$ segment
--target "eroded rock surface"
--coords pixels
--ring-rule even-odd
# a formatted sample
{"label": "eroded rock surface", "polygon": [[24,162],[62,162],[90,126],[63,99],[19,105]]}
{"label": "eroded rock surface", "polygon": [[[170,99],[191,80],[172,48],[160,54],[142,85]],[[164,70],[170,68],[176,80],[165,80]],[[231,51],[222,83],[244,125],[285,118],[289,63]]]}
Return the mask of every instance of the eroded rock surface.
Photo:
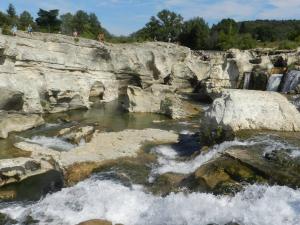
{"label": "eroded rock surface", "polygon": [[273,92],[269,92],[245,90],[231,90],[227,89],[222,92],[222,96],[214,101],[212,105],[205,115],[205,119],[207,119],[209,125],[215,127],[219,126],[230,129],[234,131],[252,129],[287,131],[300,131],[300,114],[296,108],[281,94]]}
{"label": "eroded rock surface", "polygon": [[16,158],[12,159],[4,159],[0,160],[0,187],[8,184],[13,183],[19,182],[27,178],[41,174],[45,173],[48,171],[55,169],[54,167],[55,166],[50,163],[50,159],[40,158]]}
{"label": "eroded rock surface", "polygon": [[[79,146],[66,152],[61,152],[48,148],[43,147],[37,144],[33,144],[28,142],[22,142],[15,144],[16,147],[26,151],[31,152],[31,156],[34,158],[38,157],[48,157],[52,158],[59,168],[65,171],[68,176],[72,176],[71,171],[81,173],[81,172],[85,173],[83,177],[85,177],[91,173],[95,168],[102,164],[119,158],[130,157],[136,157],[143,144],[151,143],[176,143],[179,135],[171,131],[167,131],[156,129],[145,129],[143,130],[127,130],[119,132],[97,133],[94,134],[90,142],[82,146]],[[74,169],[73,167],[81,169],[78,170]]]}
{"label": "eroded rock surface", "polygon": [[20,31],[16,37],[0,35],[0,52],[2,60],[0,67],[0,79],[1,87],[22,94],[24,103],[21,110],[27,112],[59,112],[83,107],[89,108],[94,100],[111,101],[117,99],[119,95],[125,94],[128,85],[133,85],[145,88],[156,83],[166,83],[178,89],[191,88],[190,80],[201,80],[206,76],[201,67],[202,62],[200,58],[194,55],[190,49],[178,45],[158,42],[154,43],[116,44],[102,44],[94,40],[81,39],[77,42],[71,37],[55,34],[34,33],[32,37]]}
{"label": "eroded rock surface", "polygon": [[14,131],[18,132],[26,130],[42,125],[44,122],[43,118],[41,116],[33,114],[20,114],[14,113],[0,112],[0,138],[7,138],[9,133]]}
{"label": "eroded rock surface", "polygon": [[153,85],[146,89],[142,89],[138,87],[129,86],[127,92],[128,99],[127,110],[130,112],[145,112],[158,113],[166,115],[174,119],[178,119],[187,117],[195,115],[198,115],[201,110],[200,107],[187,101],[182,99],[179,95],[174,94],[172,88],[168,86],[162,85]]}

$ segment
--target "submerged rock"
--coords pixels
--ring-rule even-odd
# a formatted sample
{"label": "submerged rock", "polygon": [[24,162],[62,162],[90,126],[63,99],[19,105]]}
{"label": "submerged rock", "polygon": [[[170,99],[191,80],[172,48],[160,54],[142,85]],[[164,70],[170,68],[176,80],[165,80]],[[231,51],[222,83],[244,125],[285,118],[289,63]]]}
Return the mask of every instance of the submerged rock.
{"label": "submerged rock", "polygon": [[14,131],[18,132],[30,129],[41,125],[45,123],[42,117],[38,115],[32,114],[29,115],[25,114],[8,113],[4,112],[0,112],[0,138],[7,138],[9,133]]}
{"label": "submerged rock", "polygon": [[296,108],[283,96],[281,94],[273,92],[254,91],[246,90],[231,90],[227,89],[222,92],[222,96],[214,101],[211,107],[205,114],[205,119],[208,126],[216,127],[220,126],[225,129],[229,129],[234,131],[252,129],[272,130],[283,131],[300,131],[300,114]]}
{"label": "submerged rock", "polygon": [[258,152],[245,149],[230,149],[224,153],[231,158],[236,159],[244,165],[256,172],[256,174],[259,174],[267,180],[269,184],[276,184],[285,185],[294,188],[300,187],[300,164],[294,163],[292,159],[287,157],[285,154],[281,155],[277,153],[268,154],[264,157]]}
{"label": "submerged rock", "polygon": [[112,225],[112,223],[106,220],[94,219],[95,220],[91,220],[83,222],[82,222],[76,225]]}
{"label": "submerged rock", "polygon": [[69,141],[74,144],[80,144],[80,142],[85,141],[83,142],[88,142],[91,140],[92,136],[95,131],[95,128],[92,126],[84,126],[78,125],[80,126],[74,126],[69,128],[65,128],[61,130],[60,129],[58,136],[61,137],[66,140]]}
{"label": "submerged rock", "polygon": [[[76,147],[66,152],[59,152],[52,149],[43,147],[39,145],[26,142],[22,142],[15,144],[16,147],[32,153],[32,156],[51,156],[54,160],[65,173],[65,179],[72,183],[72,180],[79,180],[86,177],[96,168],[113,160],[126,157],[136,157],[139,151],[144,144],[151,143],[156,143],[160,144],[169,143],[175,143],[178,139],[178,135],[172,131],[167,131],[156,129],[146,129],[142,130],[126,130],[119,132],[95,133],[90,142],[84,145]],[[76,176],[72,176],[75,172]]]}

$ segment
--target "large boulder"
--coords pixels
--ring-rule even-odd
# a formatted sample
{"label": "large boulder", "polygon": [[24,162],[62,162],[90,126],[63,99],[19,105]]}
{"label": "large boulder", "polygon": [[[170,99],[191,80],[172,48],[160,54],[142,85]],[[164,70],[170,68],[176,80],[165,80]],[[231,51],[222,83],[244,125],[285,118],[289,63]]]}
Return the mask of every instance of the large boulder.
{"label": "large boulder", "polygon": [[129,86],[127,91],[128,101],[126,107],[129,112],[143,112],[143,113],[147,112],[163,114],[168,116],[174,119],[178,119],[187,117],[199,114],[200,107],[182,99],[179,95],[172,93],[173,89],[169,86],[163,85],[152,85],[150,88],[144,89],[137,87],[133,86]]}
{"label": "large boulder", "polygon": [[26,130],[42,125],[44,122],[43,118],[41,116],[33,114],[27,114],[29,115],[23,114],[10,113],[4,112],[0,112],[0,138],[7,138],[9,133],[12,132],[18,132]]}
{"label": "large boulder", "polygon": [[205,114],[205,122],[211,127],[221,127],[235,131],[241,130],[254,129],[285,131],[300,131],[300,114],[295,107],[281,94],[274,92],[269,92],[246,90],[228,90],[223,90],[221,97],[214,100],[213,104]]}

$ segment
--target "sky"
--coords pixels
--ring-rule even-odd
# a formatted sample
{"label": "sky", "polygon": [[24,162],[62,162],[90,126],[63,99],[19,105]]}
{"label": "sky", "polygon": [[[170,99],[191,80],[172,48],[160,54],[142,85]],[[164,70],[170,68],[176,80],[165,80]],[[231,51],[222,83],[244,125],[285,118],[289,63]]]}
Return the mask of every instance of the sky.
{"label": "sky", "polygon": [[223,18],[232,18],[238,21],[260,19],[300,19],[300,0],[0,0],[0,11],[6,10],[9,3],[11,3],[15,6],[18,13],[27,10],[35,17],[39,8],[46,9],[60,9],[61,14],[68,12],[75,12],[80,9],[89,12],[94,12],[98,17],[102,25],[112,33],[116,35],[127,35],[143,27],[148,22],[150,17],[157,14],[161,9],[168,9],[173,11],[182,15],[186,20],[198,16],[202,17],[211,25],[218,22]]}

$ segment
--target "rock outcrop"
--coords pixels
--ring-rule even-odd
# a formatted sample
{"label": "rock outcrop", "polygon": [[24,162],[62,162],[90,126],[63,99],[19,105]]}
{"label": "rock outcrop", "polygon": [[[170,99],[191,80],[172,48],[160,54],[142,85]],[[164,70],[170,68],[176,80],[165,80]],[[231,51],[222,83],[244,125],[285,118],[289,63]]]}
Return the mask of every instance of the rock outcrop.
{"label": "rock outcrop", "polygon": [[48,172],[49,171],[55,169],[55,168],[50,162],[50,158],[48,161],[44,158],[16,158],[12,159],[4,159],[0,160],[0,187],[8,184],[13,183],[19,182],[27,178]]}
{"label": "rock outcrop", "polygon": [[216,127],[220,126],[226,129],[229,129],[234,131],[252,129],[272,130],[283,131],[300,131],[300,114],[296,108],[281,94],[274,92],[269,92],[245,90],[231,90],[227,89],[222,92],[222,97],[215,99],[212,105],[205,115],[205,119],[207,119],[207,123],[212,127]]}
{"label": "rock outcrop", "polygon": [[19,31],[16,37],[1,35],[0,40],[0,109],[24,111],[29,113],[58,112],[81,108],[89,108],[94,101],[111,101],[126,93],[128,85],[139,87],[145,89],[155,84],[163,84],[172,87],[172,91],[191,91],[197,87],[203,87],[208,92],[212,89],[225,87],[238,89],[243,81],[245,73],[252,72],[254,68],[270,72],[277,58],[281,56],[287,61],[287,65],[299,61],[299,55],[296,51],[271,53],[260,50],[242,51],[233,49],[227,52],[217,52],[209,51],[200,53],[181,46],[169,43],[155,42],[127,44],[103,44],[96,41],[79,38],[78,40],[68,36],[53,34],[35,33],[31,36]]}
{"label": "rock outcrop", "polygon": [[125,130],[120,132],[96,133],[92,137],[90,142],[67,151],[62,152],[47,148],[40,145],[28,142],[20,142],[15,144],[16,147],[25,151],[31,152],[31,159],[51,158],[53,163],[57,168],[65,173],[65,178],[68,183],[73,183],[85,178],[91,174],[95,168],[117,159],[128,157],[136,157],[143,144],[152,143],[160,144],[169,143],[177,143],[179,135],[171,131],[167,131],[156,129],[145,129],[143,130]]}
{"label": "rock outcrop", "polygon": [[12,132],[18,132],[26,130],[42,125],[44,122],[43,118],[41,116],[33,114],[20,114],[14,113],[0,112],[0,138],[7,138],[9,133]]}
{"label": "rock outcrop", "polygon": [[133,86],[129,86],[127,90],[128,101],[126,107],[129,112],[143,112],[158,113],[166,115],[174,119],[178,119],[195,115],[199,114],[200,107],[182,99],[179,95],[173,93],[173,89],[171,87],[164,85],[153,85],[146,89],[141,89],[143,88]]}
{"label": "rock outcrop", "polygon": [[51,112],[59,112],[83,107],[88,109],[94,100],[110,101],[118,98],[118,95],[126,93],[126,89],[129,84],[144,88],[156,83],[166,83],[178,89],[190,88],[192,80],[202,80],[206,75],[202,71],[202,62],[200,58],[194,55],[190,49],[173,44],[164,43],[108,44],[102,44],[96,41],[84,39],[74,40],[74,38],[57,34],[51,34],[34,33],[33,37],[21,32],[16,37],[0,35],[0,42],[0,93],[11,90],[16,93],[12,99],[5,98],[0,100],[0,108],[6,107],[10,101],[18,101],[23,104],[20,110],[31,113]]}

